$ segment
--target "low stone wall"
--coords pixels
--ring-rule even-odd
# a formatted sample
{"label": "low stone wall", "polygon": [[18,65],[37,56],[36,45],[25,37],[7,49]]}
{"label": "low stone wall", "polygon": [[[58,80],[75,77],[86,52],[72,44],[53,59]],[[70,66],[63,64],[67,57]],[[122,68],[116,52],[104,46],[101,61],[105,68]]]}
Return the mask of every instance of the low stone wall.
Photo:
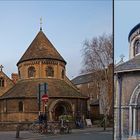
{"label": "low stone wall", "polygon": [[17,122],[0,122],[0,131],[15,131],[17,127],[17,125],[20,125],[20,129],[23,130],[28,130],[29,128],[29,126],[34,122],[19,122],[21,123]]}
{"label": "low stone wall", "polygon": [[2,113],[0,114],[1,118],[1,122],[18,122],[16,121],[22,122],[26,122],[27,121],[28,122],[36,120],[38,117],[38,112],[9,112],[5,113]]}
{"label": "low stone wall", "polygon": [[[29,130],[30,125],[34,122],[0,122],[0,131],[16,131],[18,125],[20,125],[20,129],[21,131],[24,130]],[[71,122],[67,123],[70,127],[75,128],[75,123],[74,122]],[[47,122],[50,123],[56,126],[56,125],[60,125],[58,121],[57,122],[55,121],[51,122]]]}

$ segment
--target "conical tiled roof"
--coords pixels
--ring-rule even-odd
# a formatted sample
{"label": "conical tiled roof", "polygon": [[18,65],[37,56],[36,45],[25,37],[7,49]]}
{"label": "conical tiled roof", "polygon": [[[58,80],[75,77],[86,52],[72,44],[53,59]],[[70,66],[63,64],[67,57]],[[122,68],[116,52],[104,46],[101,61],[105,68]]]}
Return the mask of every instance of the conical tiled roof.
{"label": "conical tiled roof", "polygon": [[41,59],[52,59],[62,61],[66,64],[66,62],[63,58],[58,52],[52,44],[45,35],[42,31],[41,29],[39,32],[28,48],[21,58],[17,64],[17,65],[22,62],[30,60]]}

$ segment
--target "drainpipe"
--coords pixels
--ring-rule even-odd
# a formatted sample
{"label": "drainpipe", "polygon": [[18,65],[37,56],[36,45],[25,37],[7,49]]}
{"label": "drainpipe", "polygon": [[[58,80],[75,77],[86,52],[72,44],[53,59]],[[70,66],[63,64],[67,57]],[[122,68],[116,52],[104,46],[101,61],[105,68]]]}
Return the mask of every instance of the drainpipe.
{"label": "drainpipe", "polygon": [[119,94],[118,92],[119,96],[119,140],[122,140],[122,129],[121,124],[122,126],[121,122],[122,124],[121,119],[122,119],[121,116],[121,109],[122,95],[122,76],[121,75],[117,73],[117,78],[119,86]]}

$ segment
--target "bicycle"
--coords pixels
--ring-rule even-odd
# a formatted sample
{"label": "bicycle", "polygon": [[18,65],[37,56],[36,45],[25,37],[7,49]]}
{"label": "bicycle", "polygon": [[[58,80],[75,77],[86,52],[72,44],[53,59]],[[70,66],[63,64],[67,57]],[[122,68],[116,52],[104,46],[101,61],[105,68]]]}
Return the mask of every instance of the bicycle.
{"label": "bicycle", "polygon": [[60,128],[60,134],[68,134],[72,133],[72,128],[70,126],[66,125],[62,126]]}
{"label": "bicycle", "polygon": [[37,120],[38,121],[34,121],[33,124],[30,125],[29,130],[30,131],[34,133],[36,133],[40,132],[41,127],[42,123],[43,122],[40,122]]}
{"label": "bicycle", "polygon": [[58,130],[57,132],[57,126],[55,126],[51,124],[48,123],[47,125],[45,124],[44,123],[41,127],[40,133],[43,134],[57,134]]}

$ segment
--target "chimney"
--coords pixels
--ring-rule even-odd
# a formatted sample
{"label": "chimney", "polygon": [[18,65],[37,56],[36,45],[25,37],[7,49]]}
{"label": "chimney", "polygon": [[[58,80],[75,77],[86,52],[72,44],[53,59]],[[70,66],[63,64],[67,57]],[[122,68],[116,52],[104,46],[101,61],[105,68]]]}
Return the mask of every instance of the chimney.
{"label": "chimney", "polygon": [[19,78],[18,74],[16,73],[12,73],[11,75],[12,81],[16,84]]}

